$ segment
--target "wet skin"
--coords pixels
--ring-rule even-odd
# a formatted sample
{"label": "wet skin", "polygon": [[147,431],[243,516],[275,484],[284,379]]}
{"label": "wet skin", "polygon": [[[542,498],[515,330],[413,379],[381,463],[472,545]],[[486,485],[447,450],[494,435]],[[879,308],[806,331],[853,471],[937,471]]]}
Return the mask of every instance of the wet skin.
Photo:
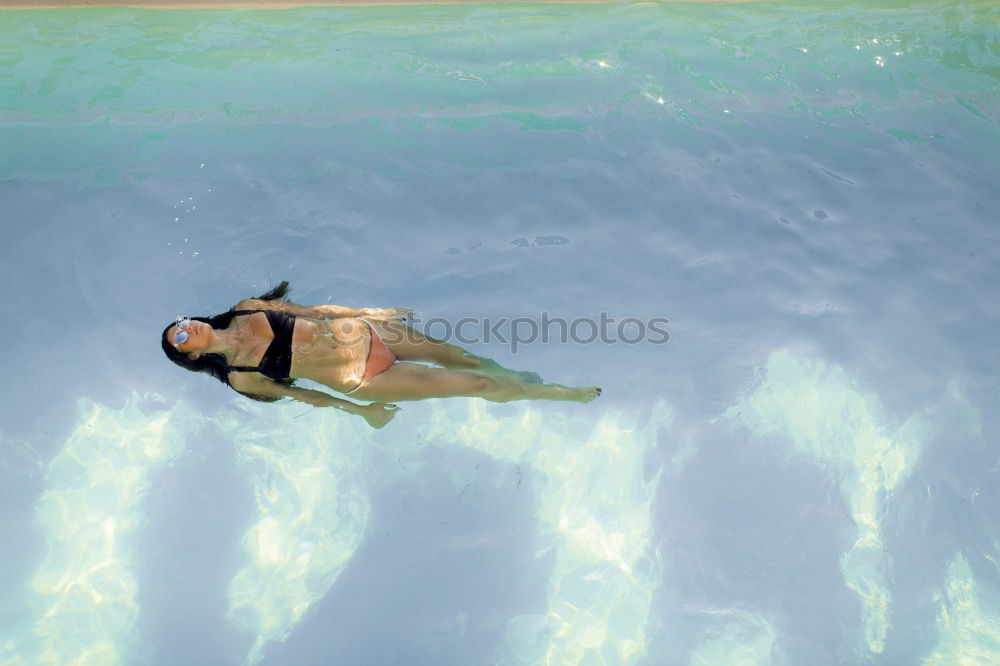
{"label": "wet skin", "polygon": [[[269,309],[283,310],[296,316],[292,339],[292,361],[290,373],[293,378],[307,378],[340,392],[354,391],[350,397],[373,401],[364,406],[330,396],[320,391],[283,386],[255,372],[230,372],[229,382],[237,391],[270,397],[290,397],[318,406],[331,406],[364,416],[372,427],[382,427],[392,418],[397,407],[389,402],[446,397],[480,397],[497,402],[530,399],[588,402],[600,395],[600,389],[593,387],[569,387],[525,381],[524,374],[511,371],[488,359],[478,357],[459,347],[425,336],[391,316],[379,318],[336,315],[332,321],[323,320],[325,306],[307,307],[279,301],[242,301],[235,309],[257,309],[263,304]],[[175,347],[193,360],[204,353],[221,353],[231,366],[257,366],[274,337],[264,312],[257,313],[235,317],[226,329],[216,330],[204,322],[193,321],[188,329],[189,338]],[[377,330],[384,344],[400,359],[358,388],[364,373],[371,343],[369,324]],[[167,330],[167,339],[173,343],[176,325]],[[364,310],[365,314],[403,311]],[[428,367],[422,363],[433,363],[441,367]]]}

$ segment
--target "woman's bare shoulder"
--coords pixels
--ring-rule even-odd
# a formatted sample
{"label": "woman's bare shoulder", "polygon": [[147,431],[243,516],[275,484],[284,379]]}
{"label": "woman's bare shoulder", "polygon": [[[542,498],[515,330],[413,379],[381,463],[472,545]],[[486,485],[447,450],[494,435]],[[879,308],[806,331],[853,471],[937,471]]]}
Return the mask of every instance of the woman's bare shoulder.
{"label": "woman's bare shoulder", "polygon": [[228,383],[234,389],[240,392],[248,392],[255,393],[254,389],[259,389],[263,383],[272,383],[262,375],[256,372],[240,371],[230,371],[227,376]]}

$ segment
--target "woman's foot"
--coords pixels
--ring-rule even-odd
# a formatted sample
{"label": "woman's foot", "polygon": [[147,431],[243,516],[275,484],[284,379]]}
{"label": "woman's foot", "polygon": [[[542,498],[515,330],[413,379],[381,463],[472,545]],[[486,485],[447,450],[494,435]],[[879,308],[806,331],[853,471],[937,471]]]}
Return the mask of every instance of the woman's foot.
{"label": "woman's foot", "polygon": [[601,387],[577,387],[572,389],[576,395],[575,401],[582,403],[589,403],[601,395],[602,391]]}
{"label": "woman's foot", "polygon": [[556,384],[531,385],[522,383],[521,387],[529,399],[544,399],[585,403],[590,402],[601,394],[602,389],[598,387],[568,387]]}

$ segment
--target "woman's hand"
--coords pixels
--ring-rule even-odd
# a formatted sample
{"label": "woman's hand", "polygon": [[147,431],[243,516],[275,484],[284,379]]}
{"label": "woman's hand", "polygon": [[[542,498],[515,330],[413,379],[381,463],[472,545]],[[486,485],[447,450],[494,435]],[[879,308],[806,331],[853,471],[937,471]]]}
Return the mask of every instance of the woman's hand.
{"label": "woman's hand", "polygon": [[375,402],[361,408],[361,414],[369,425],[375,429],[379,429],[383,427],[391,421],[399,410],[398,406],[393,404],[381,403]]}
{"label": "woman's hand", "polygon": [[412,310],[404,308],[362,308],[360,316],[373,319],[388,320],[394,319],[401,321],[406,319],[406,317],[413,314]]}

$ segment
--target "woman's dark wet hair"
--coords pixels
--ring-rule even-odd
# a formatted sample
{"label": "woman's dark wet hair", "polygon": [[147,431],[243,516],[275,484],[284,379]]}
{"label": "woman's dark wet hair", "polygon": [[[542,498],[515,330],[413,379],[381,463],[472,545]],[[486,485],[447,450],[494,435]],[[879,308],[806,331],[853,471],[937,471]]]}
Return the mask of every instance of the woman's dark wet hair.
{"label": "woman's dark wet hair", "polygon": [[[193,372],[206,372],[231,388],[228,379],[229,367],[223,355],[214,353],[204,354],[194,361],[188,359],[187,354],[175,348],[166,338],[166,333],[175,323],[171,322],[164,329],[161,335],[161,345],[164,352],[169,359],[178,366]],[[190,317],[191,319],[207,323],[217,330],[227,328],[233,317],[233,309],[210,317]],[[290,291],[288,280],[282,282],[256,299],[258,300],[276,300],[283,299]],[[260,396],[239,392],[247,397],[261,402],[275,402],[281,398]],[[294,385],[294,380],[290,378],[275,381],[288,386]]]}

